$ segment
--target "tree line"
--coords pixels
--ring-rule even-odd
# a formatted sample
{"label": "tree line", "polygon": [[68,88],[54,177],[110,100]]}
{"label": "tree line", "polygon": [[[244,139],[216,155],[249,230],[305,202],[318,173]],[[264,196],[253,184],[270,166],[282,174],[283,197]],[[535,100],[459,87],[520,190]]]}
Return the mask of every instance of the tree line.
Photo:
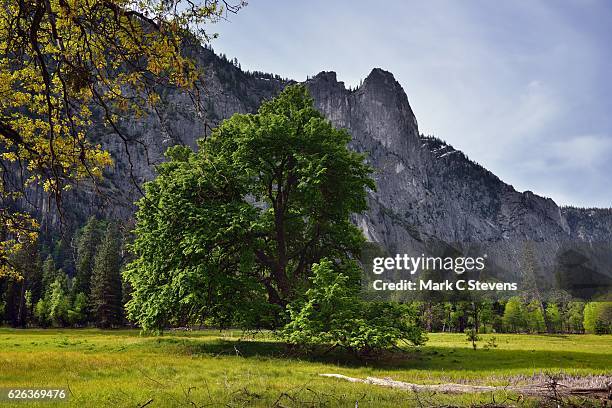
{"label": "tree line", "polygon": [[564,334],[583,333],[608,334],[612,333],[612,302],[587,302],[574,300],[543,302],[525,297],[515,296],[503,301],[455,302],[417,302],[421,318],[421,324],[426,331],[433,332],[463,332],[474,329],[476,333],[560,333]]}
{"label": "tree line", "polygon": [[125,325],[123,306],[126,292],[121,276],[121,269],[123,262],[123,239],[117,223],[91,217],[86,224],[75,233],[71,246],[67,248],[62,239],[55,241],[51,247],[32,243],[24,246],[12,256],[11,263],[19,274],[14,277],[0,279],[0,323],[18,327],[36,326],[41,327],[73,327],[94,326],[104,328],[116,327]]}
{"label": "tree line", "polygon": [[[129,288],[120,273],[124,263],[124,240],[116,222],[112,222],[91,217],[83,227],[77,230],[68,249],[60,239],[50,248],[44,245],[28,245],[13,256],[13,263],[23,279],[0,279],[0,323],[17,327],[77,327],[94,326],[103,328],[122,327],[131,324],[126,318],[125,304],[129,298]],[[516,296],[504,301],[459,302],[413,302],[407,306],[417,310],[417,323],[426,332],[463,332],[474,329],[477,333],[588,333],[603,334],[612,333],[612,303],[605,302],[562,301],[545,303]],[[203,323],[194,320],[181,322],[187,324]],[[342,314],[341,310],[337,316],[329,316],[337,321]],[[72,261],[73,265],[68,265],[65,259]],[[67,272],[59,264],[66,264]]]}

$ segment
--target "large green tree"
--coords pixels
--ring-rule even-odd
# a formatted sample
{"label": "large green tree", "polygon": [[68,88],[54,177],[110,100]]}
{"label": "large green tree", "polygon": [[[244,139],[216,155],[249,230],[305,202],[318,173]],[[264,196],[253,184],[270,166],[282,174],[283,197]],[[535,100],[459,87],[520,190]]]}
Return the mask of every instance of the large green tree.
{"label": "large green tree", "polygon": [[125,274],[133,289],[132,300],[128,303],[129,315],[146,329],[157,328],[174,319],[212,318],[216,323],[236,323],[236,319],[253,319],[250,323],[263,324],[258,318],[266,315],[263,311],[270,304],[282,309],[303,292],[308,284],[312,264],[326,257],[341,265],[348,259],[357,255],[364,241],[361,231],[350,222],[350,215],[366,210],[366,188],[374,188],[370,167],[364,164],[364,156],[348,150],[347,145],[351,138],[347,131],[335,128],[314,108],[312,99],[304,85],[288,86],[277,98],[262,104],[257,114],[237,114],[222,123],[207,140],[200,140],[198,153],[184,147],[172,147],[167,154],[170,160],[158,167],[158,177],[145,185],[146,196],[139,201],[133,248],[136,258]]}

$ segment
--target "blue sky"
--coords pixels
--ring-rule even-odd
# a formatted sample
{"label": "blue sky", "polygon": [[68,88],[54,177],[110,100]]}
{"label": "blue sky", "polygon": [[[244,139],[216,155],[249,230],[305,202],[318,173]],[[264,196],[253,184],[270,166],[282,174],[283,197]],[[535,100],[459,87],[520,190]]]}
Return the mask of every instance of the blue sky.
{"label": "blue sky", "polygon": [[290,1],[252,0],[246,8],[213,28],[221,36],[212,44],[216,51],[238,58],[243,69],[267,71],[301,81],[323,70],[334,70],[347,85],[356,86],[375,66],[391,71],[404,88],[418,120],[421,133],[434,135],[447,141],[521,191],[528,190],[553,198],[558,204],[612,207],[612,80],[612,2],[605,0],[429,1]]}

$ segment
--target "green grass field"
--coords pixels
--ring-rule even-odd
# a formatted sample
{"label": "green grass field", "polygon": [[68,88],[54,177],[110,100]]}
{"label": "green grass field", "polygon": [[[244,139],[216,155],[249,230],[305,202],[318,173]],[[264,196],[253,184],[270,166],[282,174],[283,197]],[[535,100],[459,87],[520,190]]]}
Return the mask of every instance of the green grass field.
{"label": "green grass field", "polygon": [[[386,356],[382,361],[360,361],[339,355],[312,358],[290,354],[284,346],[267,338],[239,341],[240,332],[172,332],[160,337],[141,337],[137,331],[61,330],[24,330],[0,329],[0,387],[44,388],[65,387],[71,390],[69,402],[16,403],[17,407],[36,406],[100,406],[127,407],[218,406],[240,407],[245,406],[354,406],[357,400],[360,407],[413,406],[439,404],[469,405],[491,402],[492,396],[487,394],[441,395],[416,395],[410,392],[320,377],[319,373],[336,373],[354,377],[389,377],[397,380],[426,384],[452,382],[475,384],[504,385],[540,373],[565,373],[575,375],[612,374],[612,336],[576,335],[543,336],[537,335],[496,335],[498,348],[472,350],[462,334],[430,334],[427,345],[413,352]],[[506,398],[505,392],[494,396],[497,402]],[[527,405],[537,405],[535,401],[528,401]]]}

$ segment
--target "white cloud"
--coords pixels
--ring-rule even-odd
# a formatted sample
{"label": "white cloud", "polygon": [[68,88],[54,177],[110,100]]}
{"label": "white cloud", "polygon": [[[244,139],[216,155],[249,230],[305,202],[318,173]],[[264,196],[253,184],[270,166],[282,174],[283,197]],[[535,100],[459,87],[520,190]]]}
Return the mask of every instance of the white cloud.
{"label": "white cloud", "polygon": [[612,70],[612,51],[610,47],[612,9],[606,1],[595,1],[588,7],[576,0],[560,2],[491,2],[487,1],[457,2],[449,0],[386,2],[380,6],[368,1],[314,1],[308,2],[254,1],[229,24],[220,26],[221,38],[215,47],[232,56],[237,56],[244,68],[268,71],[301,80],[322,70],[334,70],[347,85],[357,85],[375,66],[392,71],[406,91],[423,133],[434,134],[446,140],[517,188],[549,195],[560,203],[577,202],[603,206],[612,205],[612,193],[604,180],[612,171],[610,144],[612,133],[609,97],[612,90],[609,74]]}

